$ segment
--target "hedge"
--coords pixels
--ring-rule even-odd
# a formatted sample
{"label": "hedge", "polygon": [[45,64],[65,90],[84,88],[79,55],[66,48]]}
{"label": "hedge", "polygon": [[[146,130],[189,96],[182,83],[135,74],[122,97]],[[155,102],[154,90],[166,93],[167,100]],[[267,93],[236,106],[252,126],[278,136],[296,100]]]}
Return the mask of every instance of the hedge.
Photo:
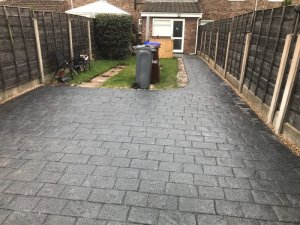
{"label": "hedge", "polygon": [[98,56],[111,59],[120,59],[125,58],[128,54],[128,48],[131,44],[132,36],[132,16],[123,15],[101,14],[96,17],[95,22],[95,37]]}

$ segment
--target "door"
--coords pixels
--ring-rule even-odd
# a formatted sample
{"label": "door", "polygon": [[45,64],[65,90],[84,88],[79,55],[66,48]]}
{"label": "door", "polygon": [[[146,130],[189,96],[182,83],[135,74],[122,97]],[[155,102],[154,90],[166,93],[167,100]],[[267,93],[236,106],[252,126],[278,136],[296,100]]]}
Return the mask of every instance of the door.
{"label": "door", "polygon": [[172,37],[174,40],[174,52],[177,53],[183,53],[184,45],[184,29],[185,23],[184,25],[184,20],[173,20],[173,32]]}
{"label": "door", "polygon": [[155,36],[164,36],[171,37],[174,41],[174,53],[183,53],[184,47],[184,40],[185,20],[183,19],[168,19],[154,18],[153,20],[153,24],[152,35]]}

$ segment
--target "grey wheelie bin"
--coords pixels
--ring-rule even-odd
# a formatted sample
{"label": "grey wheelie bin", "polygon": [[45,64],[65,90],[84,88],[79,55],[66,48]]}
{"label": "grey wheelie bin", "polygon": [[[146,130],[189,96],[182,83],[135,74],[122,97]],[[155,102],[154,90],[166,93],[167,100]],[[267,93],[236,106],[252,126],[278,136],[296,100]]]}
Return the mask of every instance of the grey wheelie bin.
{"label": "grey wheelie bin", "polygon": [[151,76],[152,66],[153,55],[156,50],[154,47],[150,46],[141,45],[134,48],[137,50],[136,58],[137,56],[136,65],[136,83],[137,88],[144,89],[149,89],[150,85]]}

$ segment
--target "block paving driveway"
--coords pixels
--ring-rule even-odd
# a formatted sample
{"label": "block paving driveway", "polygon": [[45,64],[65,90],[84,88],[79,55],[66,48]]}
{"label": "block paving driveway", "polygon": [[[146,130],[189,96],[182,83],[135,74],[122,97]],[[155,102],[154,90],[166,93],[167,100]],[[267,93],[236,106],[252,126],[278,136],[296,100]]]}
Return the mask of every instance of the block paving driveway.
{"label": "block paving driveway", "polygon": [[202,62],[194,56],[183,56],[190,82],[187,88],[163,91],[118,90],[108,89],[91,89],[64,87],[47,87],[36,90],[0,106],[0,225],[127,225],[140,224],[173,225],[247,224],[260,225],[300,224],[300,160],[281,144],[271,132],[239,98]]}

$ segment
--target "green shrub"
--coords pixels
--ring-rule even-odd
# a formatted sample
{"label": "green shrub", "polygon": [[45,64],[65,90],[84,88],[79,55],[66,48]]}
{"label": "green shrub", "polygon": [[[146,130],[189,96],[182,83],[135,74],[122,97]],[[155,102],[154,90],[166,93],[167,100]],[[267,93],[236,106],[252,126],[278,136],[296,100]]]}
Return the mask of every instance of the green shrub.
{"label": "green shrub", "polygon": [[97,16],[95,20],[95,37],[98,56],[111,59],[120,59],[125,58],[128,54],[128,48],[132,40],[132,20],[131,16],[123,15],[119,15],[103,14]]}
{"label": "green shrub", "polygon": [[282,6],[287,6],[292,5],[292,0],[285,0],[282,2]]}

